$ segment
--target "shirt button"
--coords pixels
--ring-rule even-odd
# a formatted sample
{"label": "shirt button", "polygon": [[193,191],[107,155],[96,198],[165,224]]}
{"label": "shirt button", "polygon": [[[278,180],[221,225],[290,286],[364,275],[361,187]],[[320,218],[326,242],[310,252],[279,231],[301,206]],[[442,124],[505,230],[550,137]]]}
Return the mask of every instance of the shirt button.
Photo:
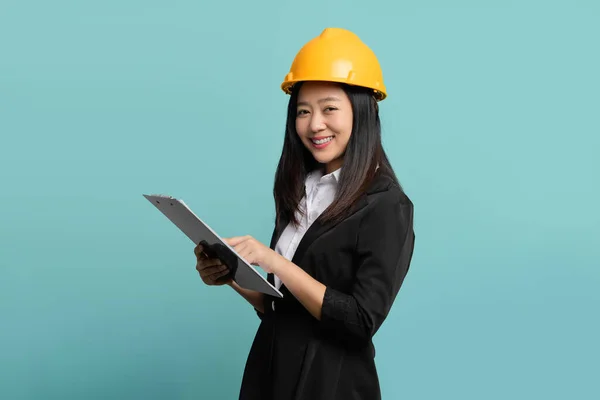
{"label": "shirt button", "polygon": [[272,301],[272,310],[275,311],[275,301]]}

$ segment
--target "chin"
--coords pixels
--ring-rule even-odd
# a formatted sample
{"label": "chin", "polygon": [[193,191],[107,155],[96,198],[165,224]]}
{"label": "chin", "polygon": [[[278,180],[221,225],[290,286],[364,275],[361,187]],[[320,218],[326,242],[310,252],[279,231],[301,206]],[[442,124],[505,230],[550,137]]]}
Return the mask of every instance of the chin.
{"label": "chin", "polygon": [[326,164],[334,160],[336,158],[332,156],[328,156],[317,152],[313,152],[312,154],[316,161],[322,164]]}

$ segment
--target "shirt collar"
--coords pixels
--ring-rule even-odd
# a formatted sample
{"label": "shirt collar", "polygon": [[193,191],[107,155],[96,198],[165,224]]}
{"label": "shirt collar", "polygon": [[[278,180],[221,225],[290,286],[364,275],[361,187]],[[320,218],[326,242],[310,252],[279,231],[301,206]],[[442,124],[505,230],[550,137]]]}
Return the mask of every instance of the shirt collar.
{"label": "shirt collar", "polygon": [[341,168],[339,168],[335,171],[326,175],[321,168],[317,168],[308,174],[305,183],[305,187],[307,191],[310,191],[313,187],[317,185],[319,181],[326,180],[333,180],[334,184],[338,184],[341,172]]}
{"label": "shirt collar", "polygon": [[341,172],[341,168],[339,168],[332,173],[330,175],[334,177],[337,184],[338,182],[339,184],[339,180]]}
{"label": "shirt collar", "polygon": [[341,167],[336,170],[328,174],[324,174],[323,169],[319,168],[313,171],[309,174],[309,178],[312,180],[316,181],[333,177],[336,183],[338,184],[341,172]]}

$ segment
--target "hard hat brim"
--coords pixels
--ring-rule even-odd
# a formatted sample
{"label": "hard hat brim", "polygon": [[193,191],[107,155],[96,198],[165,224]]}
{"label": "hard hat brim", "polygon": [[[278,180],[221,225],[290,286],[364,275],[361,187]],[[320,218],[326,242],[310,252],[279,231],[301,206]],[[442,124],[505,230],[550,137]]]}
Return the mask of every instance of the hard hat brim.
{"label": "hard hat brim", "polygon": [[315,78],[304,78],[302,79],[286,81],[281,84],[281,88],[286,94],[291,95],[294,85],[300,82],[329,82],[334,83],[345,84],[349,86],[362,87],[372,90],[374,98],[378,101],[381,101],[387,98],[386,92],[376,89],[368,87],[347,82],[347,80],[343,79],[327,78],[329,79]]}

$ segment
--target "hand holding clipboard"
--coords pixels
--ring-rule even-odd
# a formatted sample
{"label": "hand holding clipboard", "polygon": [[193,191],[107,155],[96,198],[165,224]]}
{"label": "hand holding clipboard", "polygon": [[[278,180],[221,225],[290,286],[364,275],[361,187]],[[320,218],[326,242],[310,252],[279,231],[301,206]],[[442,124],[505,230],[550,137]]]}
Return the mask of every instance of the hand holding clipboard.
{"label": "hand holding clipboard", "polygon": [[230,283],[236,275],[237,269],[237,264],[236,255],[223,245],[219,243],[210,244],[203,239],[193,250],[197,257],[197,264],[196,268],[199,273],[201,278],[206,285],[221,285]]}
{"label": "hand holding clipboard", "polygon": [[209,258],[217,258],[226,264],[229,273],[227,278],[222,276],[222,280],[232,279],[242,288],[253,290],[280,298],[283,297],[282,293],[270,283],[249,263],[242,257],[204,222],[192,212],[190,208],[182,200],[166,195],[155,194],[143,196],[174,224],[196,245],[204,244],[203,249]]}

